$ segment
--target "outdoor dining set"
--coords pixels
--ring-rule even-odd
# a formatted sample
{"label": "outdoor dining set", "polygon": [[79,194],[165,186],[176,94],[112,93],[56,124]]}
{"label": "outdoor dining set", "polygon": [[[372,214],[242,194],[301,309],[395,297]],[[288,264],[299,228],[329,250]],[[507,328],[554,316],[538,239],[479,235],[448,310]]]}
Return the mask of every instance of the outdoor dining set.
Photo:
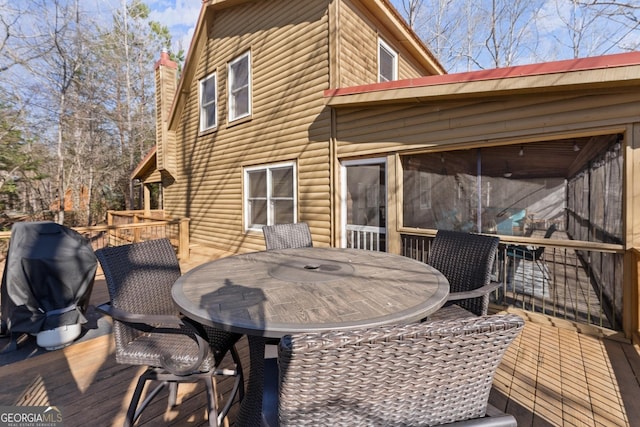
{"label": "outdoor dining set", "polygon": [[[490,280],[500,238],[454,231],[439,231],[431,244],[428,263],[384,252],[314,246],[307,223],[264,226],[265,250],[226,257],[205,263],[183,274],[174,248],[166,238],[98,249],[94,252],[103,272],[111,301],[97,308],[112,317],[116,362],[147,367],[138,380],[124,423],[131,426],[164,387],[169,387],[169,405],[176,405],[178,383],[204,381],[207,397],[208,419],[211,426],[226,425],[232,404],[240,403],[232,425],[241,426],[364,425],[368,426],[455,425],[516,426],[516,419],[488,403],[494,375],[507,349],[523,328],[525,322],[514,314],[488,314],[489,296],[500,285]],[[233,378],[233,389],[222,397],[215,385],[221,375]],[[236,346],[243,336],[248,340],[250,366],[244,366]],[[155,388],[147,387],[148,381],[157,383]]]}

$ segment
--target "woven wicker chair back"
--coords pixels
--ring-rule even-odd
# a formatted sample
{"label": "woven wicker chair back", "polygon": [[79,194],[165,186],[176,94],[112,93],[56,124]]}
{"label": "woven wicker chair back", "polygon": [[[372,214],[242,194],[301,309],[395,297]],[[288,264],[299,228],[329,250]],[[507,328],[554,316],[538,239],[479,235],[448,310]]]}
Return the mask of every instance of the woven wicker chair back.
{"label": "woven wicker chair back", "polygon": [[310,230],[307,223],[293,223],[289,224],[279,224],[263,227],[263,232],[265,240],[266,249],[271,250],[291,248],[312,247],[313,245]]}
{"label": "woven wicker chair back", "polygon": [[521,331],[524,323],[519,316],[507,314],[358,330],[300,334],[283,337],[279,347],[279,427],[310,425],[317,426],[431,426],[484,417],[494,375],[506,349]]}
{"label": "woven wicker chair back", "polygon": [[[428,263],[440,271],[449,280],[451,293],[475,290],[489,283],[491,279],[491,274],[500,238],[489,236],[460,232],[439,230],[430,248]],[[487,315],[488,301],[488,296],[464,300],[455,303],[477,315]]]}
{"label": "woven wicker chair back", "polygon": [[[113,307],[129,312],[139,314],[178,315],[179,311],[173,301],[171,294],[171,287],[181,274],[180,266],[175,252],[168,239],[158,239],[137,243],[100,249],[95,252],[102,267]],[[117,352],[143,334],[119,321],[114,321],[113,329]]]}

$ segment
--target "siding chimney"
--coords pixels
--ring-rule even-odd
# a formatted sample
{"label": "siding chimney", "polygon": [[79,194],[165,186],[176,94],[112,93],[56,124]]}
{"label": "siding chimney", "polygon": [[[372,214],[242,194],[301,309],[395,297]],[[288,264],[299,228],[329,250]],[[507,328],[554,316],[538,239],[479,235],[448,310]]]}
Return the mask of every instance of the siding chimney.
{"label": "siding chimney", "polygon": [[174,99],[177,88],[178,67],[177,63],[171,60],[167,50],[163,49],[160,58],[155,65],[156,103],[156,135],[157,157],[157,169],[160,171],[165,171],[175,177],[176,165],[176,158],[175,135],[170,135],[168,129],[168,118]]}

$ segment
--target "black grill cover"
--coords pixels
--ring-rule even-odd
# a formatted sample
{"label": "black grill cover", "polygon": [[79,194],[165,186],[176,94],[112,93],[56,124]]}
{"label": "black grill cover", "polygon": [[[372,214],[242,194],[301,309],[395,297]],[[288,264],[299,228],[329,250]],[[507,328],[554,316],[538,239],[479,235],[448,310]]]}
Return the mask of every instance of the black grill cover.
{"label": "black grill cover", "polygon": [[97,265],[97,260],[89,241],[75,231],[53,222],[23,222],[12,225],[11,236],[1,287],[1,300],[2,333],[35,333],[63,326],[86,322],[84,315],[94,282]]}

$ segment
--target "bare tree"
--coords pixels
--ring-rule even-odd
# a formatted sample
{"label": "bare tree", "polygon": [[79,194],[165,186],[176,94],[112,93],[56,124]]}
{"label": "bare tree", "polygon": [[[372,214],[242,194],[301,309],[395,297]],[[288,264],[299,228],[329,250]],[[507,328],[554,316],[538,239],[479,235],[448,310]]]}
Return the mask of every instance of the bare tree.
{"label": "bare tree", "polygon": [[436,57],[445,64],[451,64],[457,62],[460,58],[461,46],[452,42],[457,40],[462,28],[468,20],[463,18],[469,16],[456,10],[459,5],[455,0],[401,0],[400,7],[410,26],[429,47]]}
{"label": "bare tree", "polygon": [[[88,3],[77,0],[24,0],[17,3],[22,8],[0,9],[12,13],[2,14],[0,25],[10,34],[2,45],[0,64],[8,64],[6,72],[0,73],[0,105],[6,104],[23,117],[19,131],[21,138],[34,140],[32,153],[46,159],[53,155],[55,162],[42,162],[40,179],[24,190],[23,199],[30,199],[29,205],[43,209],[55,207],[58,221],[76,220],[90,223],[100,221],[105,209],[123,209],[130,193],[129,177],[132,170],[155,142],[154,85],[153,65],[161,49],[171,44],[168,28],[149,20],[149,8],[139,0],[122,1],[119,9],[112,11],[112,16],[95,17],[82,8]],[[11,62],[6,52],[30,52],[29,60],[22,63]],[[69,196],[73,202],[74,215],[65,215],[64,208]],[[0,122],[6,109],[0,107]]]}
{"label": "bare tree", "polygon": [[541,6],[541,0],[532,1],[520,0],[487,0],[481,1],[459,0],[402,0],[402,9],[410,24],[448,69],[462,66],[468,70],[475,68],[482,68],[512,65],[522,53],[531,51],[537,36],[532,18]]}
{"label": "bare tree", "polygon": [[48,45],[31,46],[33,50],[47,50],[48,54],[43,54],[40,60],[31,63],[27,66],[39,83],[46,87],[51,97],[42,100],[50,106],[53,113],[51,117],[56,130],[55,141],[57,165],[55,184],[58,199],[57,208],[58,215],[57,219],[59,223],[64,223],[64,217],[68,180],[73,175],[65,176],[66,168],[66,152],[65,141],[74,140],[76,123],[72,119],[74,115],[70,103],[73,93],[81,82],[81,74],[85,66],[90,49],[79,5],[79,0],[75,0],[70,4],[61,0],[32,0],[34,9],[46,14],[44,19],[37,20],[41,32],[49,34],[50,38]]}
{"label": "bare tree", "polygon": [[423,0],[401,0],[401,7],[405,17],[409,25],[413,29],[415,29],[416,23],[417,18],[421,15],[421,11],[423,4]]}
{"label": "bare tree", "polygon": [[640,4],[636,2],[616,2],[592,0],[588,1],[580,0],[554,0],[552,3],[554,7],[553,13],[557,18],[559,24],[553,36],[554,41],[572,53],[572,57],[592,56],[617,51],[636,50],[640,44]]}
{"label": "bare tree", "polygon": [[527,55],[529,51],[535,51],[536,33],[534,26],[535,19],[543,5],[540,1],[518,0],[491,0],[490,7],[486,12],[488,33],[485,40],[486,51],[490,57],[490,66],[494,68],[515,65],[520,56]]}
{"label": "bare tree", "polygon": [[18,3],[7,0],[0,0],[0,73],[4,72],[15,66],[27,64],[41,56],[44,52],[30,50],[28,41],[43,40],[46,36],[45,34],[37,33],[25,28],[23,17],[28,15],[27,9],[24,3],[18,2]]}
{"label": "bare tree", "polygon": [[133,0],[128,3],[122,2],[122,8],[114,13],[114,25],[111,31],[102,38],[107,51],[118,51],[123,53],[110,58],[111,69],[107,72],[112,76],[113,81],[118,83],[110,98],[111,105],[110,116],[117,129],[121,157],[119,164],[128,174],[118,182],[119,191],[126,196],[125,200],[128,207],[132,207],[133,202],[131,180],[127,177],[155,143],[154,96],[155,85],[152,66],[162,49],[170,45],[171,39],[167,28],[149,20],[150,10],[142,1]]}
{"label": "bare tree", "polygon": [[590,56],[625,51],[637,50],[640,45],[640,5],[639,1],[587,0],[395,0],[407,20],[449,71],[461,71],[498,67],[568,58]]}

